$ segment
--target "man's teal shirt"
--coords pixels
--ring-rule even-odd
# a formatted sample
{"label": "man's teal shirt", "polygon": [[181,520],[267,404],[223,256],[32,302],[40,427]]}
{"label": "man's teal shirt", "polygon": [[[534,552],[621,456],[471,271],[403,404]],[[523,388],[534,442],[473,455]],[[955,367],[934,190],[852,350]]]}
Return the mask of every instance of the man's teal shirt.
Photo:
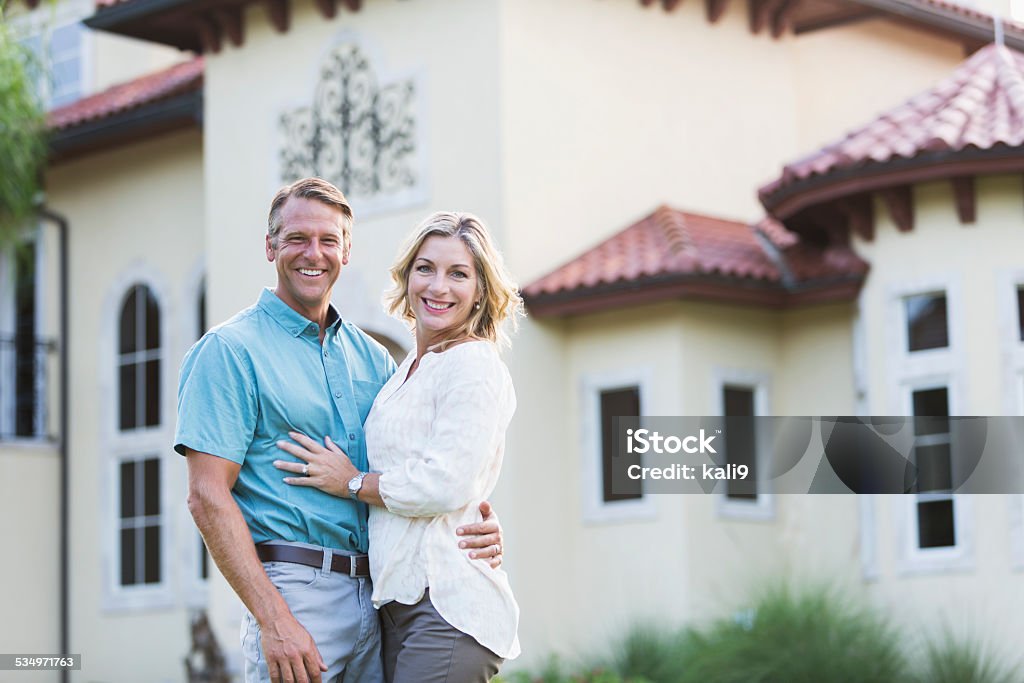
{"label": "man's teal shirt", "polygon": [[186,354],[181,367],[178,391],[178,417],[174,449],[183,455],[187,448],[225,458],[242,465],[233,493],[256,543],[272,540],[304,542],[354,552],[367,552],[367,510],[365,504],[327,494],[310,487],[290,486],[281,480],[289,474],[273,467],[272,461],[294,459],[275,445],[278,440],[289,440],[288,431],[298,431],[322,442],[326,434],[342,448],[359,470],[368,470],[363,424],[377,393],[397,367],[383,346],[336,314],[320,345],[318,325],[291,309],[267,288],[256,303],[210,331]]}

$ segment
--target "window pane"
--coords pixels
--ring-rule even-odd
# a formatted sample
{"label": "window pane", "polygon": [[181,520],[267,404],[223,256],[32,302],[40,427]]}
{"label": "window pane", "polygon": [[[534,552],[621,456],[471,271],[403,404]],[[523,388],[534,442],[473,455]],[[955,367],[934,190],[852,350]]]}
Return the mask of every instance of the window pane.
{"label": "window pane", "polygon": [[[914,391],[912,397],[913,413],[916,418],[924,417],[929,418],[948,418],[949,414],[948,401],[948,390],[944,387],[932,389]],[[920,436],[924,435],[949,433],[950,429],[948,419],[915,419],[914,423],[916,435]]]}
{"label": "window pane", "polygon": [[135,463],[131,461],[126,461],[121,463],[120,468],[120,482],[119,480],[121,505],[120,506],[120,518],[125,519],[135,517]]}
{"label": "window pane", "polygon": [[135,558],[136,548],[136,529],[121,529],[120,536],[121,541],[120,545],[121,563],[120,581],[121,585],[134,585],[136,582],[136,562]]}
{"label": "window pane", "polygon": [[145,539],[145,560],[144,583],[160,583],[160,562],[161,558],[160,547],[160,527],[156,525],[145,527],[144,533]]}
{"label": "window pane", "polygon": [[144,463],[144,514],[148,516],[160,514],[160,463],[158,459],[147,459]]}
{"label": "window pane", "polygon": [[146,394],[145,413],[145,422],[146,426],[156,426],[160,424],[160,360],[152,360],[145,363],[145,390]]}
{"label": "window pane", "polygon": [[[628,483],[632,490],[617,494],[612,492],[612,476],[616,437],[624,438],[624,434],[615,435],[612,417],[640,416],[639,388],[634,387],[624,389],[600,392],[601,448],[603,472],[603,500],[606,502],[642,498],[642,481],[631,479]],[[627,467],[634,464],[640,464],[640,454],[619,456],[620,467]],[[621,443],[619,453],[625,453],[625,448]]]}
{"label": "window pane", "polygon": [[1018,287],[1017,292],[1018,319],[1019,333],[1019,339],[1024,342],[1024,287]]}
{"label": "window pane", "polygon": [[748,477],[742,480],[726,480],[726,494],[728,498],[734,499],[757,500],[756,467],[756,446],[754,417],[754,391],[748,388],[726,387],[723,391],[723,401],[725,416],[725,425],[726,463],[748,466]]}
{"label": "window pane", "polygon": [[204,281],[200,288],[197,305],[197,338],[205,334],[207,328],[206,319],[206,286]]}
{"label": "window pane", "polygon": [[136,350],[136,331],[137,319],[136,300],[139,287],[133,287],[129,292],[122,306],[120,318],[119,341],[119,353],[128,353]]}
{"label": "window pane", "polygon": [[132,363],[120,366],[119,388],[120,398],[120,430],[134,429],[137,423],[136,418],[136,372],[137,364]]}
{"label": "window pane", "polygon": [[55,28],[50,37],[50,51],[56,58],[65,57],[70,54],[77,55],[80,51],[82,35],[82,24],[77,22]]}
{"label": "window pane", "polygon": [[160,321],[159,308],[156,300],[149,288],[142,288],[145,294],[145,302],[146,306],[145,317],[145,347],[147,350],[152,349],[158,349],[160,345]]}
{"label": "window pane", "polygon": [[78,59],[67,59],[54,62],[51,66],[51,70],[54,93],[74,94],[79,79],[80,63]]}
{"label": "window pane", "polygon": [[917,492],[949,491],[952,489],[951,452],[949,444],[939,444],[930,446],[923,446],[915,448],[915,457],[918,470]]}
{"label": "window pane", "polygon": [[905,300],[908,328],[907,332],[909,352],[948,347],[947,312],[945,295],[938,295],[931,294],[908,297]]}
{"label": "window pane", "polygon": [[918,502],[919,548],[926,548],[955,546],[956,542],[954,527],[953,500]]}
{"label": "window pane", "polygon": [[36,250],[33,241],[18,246],[13,252],[15,265],[14,338],[14,364],[15,436],[35,436],[36,428],[35,422],[38,401],[37,390],[37,367],[38,363],[36,343]]}

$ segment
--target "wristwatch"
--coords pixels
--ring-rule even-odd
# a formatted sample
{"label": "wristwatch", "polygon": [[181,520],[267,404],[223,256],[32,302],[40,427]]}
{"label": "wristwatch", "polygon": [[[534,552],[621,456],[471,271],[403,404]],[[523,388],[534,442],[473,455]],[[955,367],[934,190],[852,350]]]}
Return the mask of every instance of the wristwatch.
{"label": "wristwatch", "polygon": [[369,472],[360,472],[350,480],[347,485],[349,497],[354,500],[358,500],[358,494],[362,487],[364,479]]}

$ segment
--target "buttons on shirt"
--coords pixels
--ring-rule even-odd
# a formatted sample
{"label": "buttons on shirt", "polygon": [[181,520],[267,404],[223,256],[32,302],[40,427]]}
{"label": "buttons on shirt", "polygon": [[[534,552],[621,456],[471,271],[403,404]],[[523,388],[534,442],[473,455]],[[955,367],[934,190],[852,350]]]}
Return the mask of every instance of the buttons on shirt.
{"label": "buttons on shirt", "polygon": [[341,391],[338,391],[333,395],[337,398],[341,398],[343,394],[342,393]]}
{"label": "buttons on shirt", "polygon": [[349,433],[348,435],[348,439],[351,441],[355,440],[355,434],[353,433]]}

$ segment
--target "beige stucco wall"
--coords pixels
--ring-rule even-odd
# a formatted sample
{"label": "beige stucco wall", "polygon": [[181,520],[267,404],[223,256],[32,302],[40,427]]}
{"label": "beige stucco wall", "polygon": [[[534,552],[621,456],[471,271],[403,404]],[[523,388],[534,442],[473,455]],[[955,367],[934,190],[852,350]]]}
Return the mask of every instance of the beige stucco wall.
{"label": "beige stucco wall", "polygon": [[[837,30],[825,30],[804,34],[789,42],[791,76],[796,94],[794,118],[787,123],[795,128],[797,148],[775,160],[778,166],[841,139],[844,134],[867,124],[877,116],[931,87],[949,75],[965,58],[962,48],[954,42],[920,30],[898,25],[890,21],[877,19],[850,25]],[[779,169],[759,179],[762,183],[772,179]]]}
{"label": "beige stucco wall", "polygon": [[717,24],[708,24],[702,3],[681,3],[671,14],[632,0],[547,2],[528,0],[501,3],[503,181],[508,221],[516,238],[507,250],[523,279],[533,279],[666,203],[678,208],[743,220],[756,220],[764,213],[756,198],[756,188],[777,176],[783,163],[804,155],[944,77],[964,57],[955,43],[884,21],[873,21],[775,40],[767,32],[751,35],[746,4],[731,2]]}
{"label": "beige stucco wall", "polygon": [[[183,678],[182,658],[190,647],[184,552],[196,537],[184,511],[185,471],[183,460],[170,449],[174,418],[177,368],[183,353],[194,339],[195,304],[192,297],[202,265],[203,196],[200,133],[193,131],[172,134],[117,151],[100,154],[53,168],[47,176],[49,206],[70,219],[71,336],[70,438],[71,524],[71,650],[83,655],[83,670],[72,675],[72,681],[165,681]],[[104,509],[117,494],[117,470],[111,466],[117,395],[114,367],[117,313],[127,287],[139,279],[153,284],[161,307],[164,350],[161,380],[161,430],[154,435],[154,450],[162,460],[162,505],[165,516],[164,533],[171,535],[166,555],[168,598],[160,608],[110,609],[104,597],[105,567],[116,560],[113,524]]]}
{"label": "beige stucco wall", "polygon": [[749,34],[744,5],[733,2],[717,25],[707,24],[702,3],[683,3],[669,15],[656,6],[645,8],[634,0],[544,2],[502,2],[502,142],[505,165],[503,180],[508,220],[516,239],[507,249],[517,272],[526,280],[533,279],[666,203],[683,209],[742,219],[755,219],[759,213],[754,191],[796,147],[794,87],[786,42]]}
{"label": "beige stucco wall", "polygon": [[89,55],[90,62],[89,93],[101,91],[113,85],[125,82],[166,68],[176,63],[190,59],[191,55],[173,48],[99,31],[89,31],[86,44],[91,48]]}
{"label": "beige stucco wall", "polygon": [[[584,414],[586,382],[633,375],[643,379],[641,411],[647,415],[717,415],[721,378],[749,376],[764,380],[769,413],[815,414],[814,405],[850,406],[853,376],[849,362],[850,306],[831,306],[790,313],[698,303],[671,302],[556,321],[533,321],[519,336],[510,358],[521,402],[509,443],[528,441],[529,449],[515,449],[520,459],[506,461],[504,484],[532,495],[508,500],[507,525],[529,543],[531,556],[539,543],[562,558],[562,572],[549,572],[544,565],[521,564],[510,550],[509,563],[523,610],[524,666],[541,660],[550,652],[591,654],[621,634],[623,625],[635,621],[674,623],[703,620],[739,608],[748,591],[768,579],[799,574],[806,567],[787,552],[787,543],[798,543],[808,533],[800,523],[808,505],[777,495],[774,515],[766,519],[739,519],[722,514],[719,496],[653,496],[651,513],[632,519],[594,520],[586,505],[587,433],[597,425]],[[856,525],[854,499],[832,508],[826,502],[817,512]],[[836,542],[844,551],[824,556],[836,564],[850,562],[850,533]],[[812,369],[823,381],[805,396],[802,373]],[[825,573],[825,559],[813,570]]]}
{"label": "beige stucco wall", "polygon": [[[947,183],[924,184],[914,188],[915,226],[909,233],[898,232],[881,203],[876,205],[877,227],[874,242],[856,241],[856,247],[873,265],[860,302],[865,342],[867,404],[873,414],[903,414],[903,398],[916,380],[948,383],[953,415],[1020,415],[1020,347],[1016,306],[1016,285],[1024,281],[1024,205],[1021,200],[1019,176],[980,177],[977,183],[977,222],[973,225],[960,225]],[[906,544],[899,524],[880,523],[874,528],[878,578],[870,591],[892,604],[901,604],[904,617],[937,624],[940,619],[1010,647],[1023,626],[1021,597],[1024,580],[1018,550],[1024,534],[1019,521],[1019,496],[961,496],[956,504],[971,511],[958,535],[969,547],[963,560],[929,571],[917,570],[904,559]],[[899,313],[902,294],[946,290],[951,351],[922,361],[903,352],[891,329],[905,325]],[[904,520],[911,500],[881,497],[875,502],[877,519]]]}
{"label": "beige stucco wall", "polygon": [[[0,643],[6,653],[59,653],[59,510],[56,504],[59,486],[59,458],[53,445],[21,445],[3,442],[0,446],[0,498],[4,506],[4,513],[0,515],[0,536],[9,549],[17,549],[15,554],[7,555],[0,572],[4,617],[0,622]],[[38,672],[24,676],[27,681],[55,681],[58,677],[52,672]]]}

